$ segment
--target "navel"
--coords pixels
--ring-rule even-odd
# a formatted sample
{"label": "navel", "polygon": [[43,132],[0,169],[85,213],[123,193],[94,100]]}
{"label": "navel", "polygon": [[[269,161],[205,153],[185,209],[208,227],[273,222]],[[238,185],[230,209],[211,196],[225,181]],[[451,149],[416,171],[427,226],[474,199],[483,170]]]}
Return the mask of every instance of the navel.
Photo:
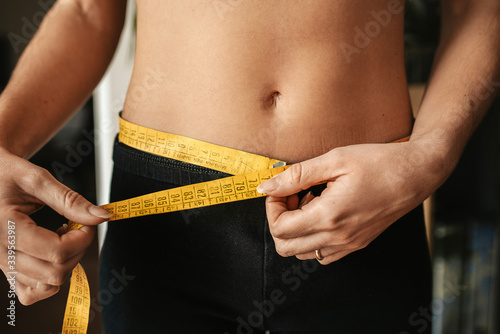
{"label": "navel", "polygon": [[266,97],[265,102],[266,106],[269,108],[278,107],[281,102],[281,93],[278,91],[273,91]]}

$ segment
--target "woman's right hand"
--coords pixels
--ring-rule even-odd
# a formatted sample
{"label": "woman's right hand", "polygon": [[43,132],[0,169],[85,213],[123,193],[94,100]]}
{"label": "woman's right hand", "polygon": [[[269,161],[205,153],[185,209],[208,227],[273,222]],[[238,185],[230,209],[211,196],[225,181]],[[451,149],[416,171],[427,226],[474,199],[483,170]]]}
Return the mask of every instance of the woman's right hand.
{"label": "woman's right hand", "polygon": [[[90,203],[80,195],[57,181],[49,172],[11,153],[0,147],[0,268],[5,274],[7,278],[11,278],[9,272],[15,272],[15,288],[19,301],[26,306],[53,295],[57,292],[71,271],[81,259],[95,236],[95,226],[109,219],[111,215],[105,210]],[[73,230],[66,233],[57,233],[38,226],[29,216],[40,208],[47,205],[68,219],[86,226],[78,230]]]}

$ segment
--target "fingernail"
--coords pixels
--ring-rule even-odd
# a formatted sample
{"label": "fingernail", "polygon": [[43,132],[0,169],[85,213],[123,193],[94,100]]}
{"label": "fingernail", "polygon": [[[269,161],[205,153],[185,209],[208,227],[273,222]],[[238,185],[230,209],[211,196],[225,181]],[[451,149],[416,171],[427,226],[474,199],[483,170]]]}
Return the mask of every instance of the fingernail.
{"label": "fingernail", "polygon": [[107,219],[111,218],[113,214],[102,208],[97,206],[92,206],[89,208],[89,212],[93,215],[97,217]]}
{"label": "fingernail", "polygon": [[60,236],[61,236],[67,233],[69,229],[69,228],[68,224],[64,224],[58,229],[57,229],[56,233]]}
{"label": "fingernail", "polygon": [[310,190],[302,199],[299,204],[299,207],[301,207],[309,203],[312,199],[312,193]]}
{"label": "fingernail", "polygon": [[278,187],[278,183],[274,177],[264,182],[257,187],[257,192],[259,192],[261,194],[266,194],[277,189]]}

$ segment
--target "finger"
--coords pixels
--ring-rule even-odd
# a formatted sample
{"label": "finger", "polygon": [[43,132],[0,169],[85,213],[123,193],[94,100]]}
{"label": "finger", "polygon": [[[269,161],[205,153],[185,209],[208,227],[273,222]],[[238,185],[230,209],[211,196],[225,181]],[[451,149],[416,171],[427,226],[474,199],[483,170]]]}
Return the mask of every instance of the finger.
{"label": "finger", "polygon": [[56,233],[60,236],[64,235],[65,234],[69,231],[69,227],[68,224],[64,224],[56,230]]}
{"label": "finger", "polygon": [[271,233],[274,237],[284,239],[295,238],[327,230],[333,225],[327,223],[331,220],[325,214],[329,211],[324,208],[320,197],[314,197],[309,199],[306,203],[296,210],[288,210],[286,203],[286,198],[280,197],[268,196],[266,200],[266,211]]}
{"label": "finger", "polygon": [[279,211],[277,214],[279,215],[279,212],[295,210],[304,205],[304,201],[311,192],[309,192],[299,203],[299,197],[296,195],[292,195],[287,197],[281,198],[273,198],[272,201],[276,201],[276,203],[279,203]]}
{"label": "finger", "polygon": [[105,221],[110,218],[112,214],[101,208],[92,204],[80,195],[59,182],[48,172],[42,169],[37,169],[31,178],[25,178],[21,184],[24,191],[52,208],[60,214],[73,221],[83,225],[96,225]]}
{"label": "finger", "polygon": [[307,254],[314,253],[316,249],[321,249],[323,245],[327,244],[328,232],[319,232],[321,233],[316,233],[297,238],[283,239],[273,237],[274,239],[276,250],[278,254],[284,257],[295,256],[302,254]]}
{"label": "finger", "polygon": [[72,230],[61,236],[54,232],[38,226],[27,216],[18,212],[11,212],[9,219],[15,223],[16,243],[16,250],[36,258],[53,263],[62,264],[72,257],[85,251],[91,244],[95,235],[96,227],[85,226],[77,230]]}
{"label": "finger", "polygon": [[60,286],[52,286],[41,284],[35,287],[32,287],[26,284],[19,278],[16,282],[16,294],[20,303],[26,306],[31,305],[39,301],[50,297],[56,294],[60,290]]}
{"label": "finger", "polygon": [[[348,250],[336,251],[328,255],[324,255],[325,249],[321,249],[321,254],[323,258],[320,262],[318,259],[319,264],[325,265],[330,264],[339,260],[354,252],[356,250]],[[315,259],[317,260],[315,252],[308,252],[310,253],[296,255],[296,257],[301,260],[306,260]]]}
{"label": "finger", "polygon": [[16,254],[16,271],[30,278],[34,281],[49,285],[58,286],[62,285],[69,275],[71,271],[77,264],[84,254],[83,252],[69,259],[63,264],[50,263],[33,257],[18,251]]}
{"label": "finger", "polygon": [[286,199],[286,203],[288,211],[289,210],[295,210],[298,208],[299,204],[299,199],[297,195],[291,195],[293,196],[288,196]]}
{"label": "finger", "polygon": [[37,301],[48,298],[55,294],[59,291],[59,286],[53,286],[42,283],[31,278],[20,272],[17,272],[13,277],[9,272],[4,266],[0,265],[0,269],[5,273],[8,280],[8,284],[14,286],[10,288],[13,289],[18,297],[19,301],[24,305],[28,305],[32,304]]}
{"label": "finger", "polygon": [[301,208],[311,202],[315,197],[310,190],[302,199],[299,204],[298,208]]}
{"label": "finger", "polygon": [[[342,174],[338,170],[334,173],[336,166],[332,165],[332,161],[327,161],[327,159],[333,159],[328,155],[324,155],[299,163],[293,165],[283,172],[264,182],[257,187],[257,192],[277,197],[282,197],[289,196],[311,187],[321,182],[326,181],[333,180]],[[318,167],[320,166],[328,166],[326,167]]]}
{"label": "finger", "polygon": [[[54,286],[46,284],[43,283],[26,275],[25,274],[20,272],[16,272],[16,276],[12,277],[9,276],[11,275],[5,275],[10,277],[7,277],[8,278],[14,278],[16,286],[19,282],[30,288],[34,290],[38,290],[41,294],[50,293],[58,290],[58,286]],[[7,271],[2,267],[4,266],[0,266],[5,273]],[[9,285],[11,282],[13,281],[9,281]]]}
{"label": "finger", "polygon": [[316,249],[320,249],[323,257],[342,251],[350,251],[350,252],[364,248],[370,243],[372,239],[362,242],[361,238],[349,238],[347,239],[341,236],[338,236],[336,232],[328,231],[324,231],[295,238],[283,239],[277,238],[273,236],[277,252],[282,256],[286,257],[307,254],[308,258],[314,258]]}
{"label": "finger", "polygon": [[288,208],[287,197],[281,197],[267,196],[265,203],[266,209],[266,213],[268,220],[269,224],[272,225],[280,218],[282,214],[289,211]]}
{"label": "finger", "polygon": [[332,247],[331,246],[327,247],[319,247],[309,252],[298,254],[296,256],[299,260],[316,259],[316,249],[320,250],[320,255],[324,258],[329,257],[337,253],[342,252],[352,252],[356,250],[352,249],[345,249],[345,247],[336,246]]}

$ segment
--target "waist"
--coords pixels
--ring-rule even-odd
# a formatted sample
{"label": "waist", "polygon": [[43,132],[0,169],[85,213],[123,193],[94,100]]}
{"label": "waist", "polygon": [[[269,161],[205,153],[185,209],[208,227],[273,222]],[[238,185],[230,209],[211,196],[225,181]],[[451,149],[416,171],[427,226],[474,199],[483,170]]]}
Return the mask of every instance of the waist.
{"label": "waist", "polygon": [[232,105],[224,109],[211,106],[193,106],[193,108],[178,108],[167,105],[150,109],[147,104],[140,108],[124,108],[123,117],[133,123],[153,129],[184,136],[215,144],[260,155],[271,157],[291,163],[295,163],[319,156],[337,147],[366,143],[387,143],[409,135],[411,131],[413,120],[409,106],[398,111],[393,108],[382,110],[375,104],[371,106],[366,105],[365,112],[344,109],[341,114],[334,106],[326,106],[322,109],[304,107],[305,112],[286,107],[280,108],[285,110],[257,111],[253,112],[246,109],[236,110]]}
{"label": "waist", "polygon": [[[117,141],[122,143],[138,152],[144,152],[181,162],[210,169],[231,175],[236,175],[265,170],[277,167],[282,167],[286,165],[286,162],[256,154],[219,145],[179,135],[167,133],[132,123],[124,119],[120,116],[120,130]],[[393,142],[400,142],[408,140],[410,136],[405,136],[392,141]]]}

